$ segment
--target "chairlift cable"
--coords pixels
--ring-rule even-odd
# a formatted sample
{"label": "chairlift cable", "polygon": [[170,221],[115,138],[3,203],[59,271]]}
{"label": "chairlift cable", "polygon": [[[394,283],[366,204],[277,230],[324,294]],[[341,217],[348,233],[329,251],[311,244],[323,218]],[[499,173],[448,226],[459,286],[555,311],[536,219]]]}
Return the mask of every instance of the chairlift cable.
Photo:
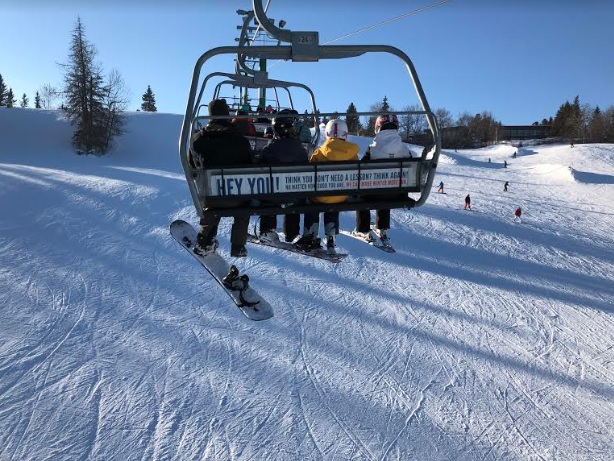
{"label": "chairlift cable", "polygon": [[[335,42],[358,34],[370,30],[383,26],[403,18],[420,13],[447,3],[452,0],[441,0],[426,6],[415,9],[411,11],[387,20],[382,21],[373,25],[362,28],[326,42],[322,45],[327,45]],[[279,60],[270,66],[271,69],[278,64],[282,63],[285,61]]]}
{"label": "chairlift cable", "polygon": [[409,16],[418,14],[425,11],[437,7],[452,0],[439,0],[441,1],[416,9],[406,13],[384,21],[363,28],[342,36],[326,42],[322,44],[326,45],[352,36],[366,31],[374,29],[398,20]]}

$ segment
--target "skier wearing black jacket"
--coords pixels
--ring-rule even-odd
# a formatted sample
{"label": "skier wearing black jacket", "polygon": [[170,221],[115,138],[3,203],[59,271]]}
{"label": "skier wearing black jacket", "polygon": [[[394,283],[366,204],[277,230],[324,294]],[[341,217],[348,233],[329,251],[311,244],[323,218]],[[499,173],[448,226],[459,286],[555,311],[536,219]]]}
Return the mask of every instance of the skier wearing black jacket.
{"label": "skier wearing black jacket", "polygon": [[[262,163],[273,165],[288,164],[304,164],[308,163],[308,153],[297,136],[295,129],[296,119],[297,112],[289,109],[282,109],[272,121],[272,125],[275,137],[269,143],[262,151],[260,158]],[[259,237],[260,239],[274,242],[280,240],[276,230],[276,215],[264,215],[260,217],[260,226]],[[286,241],[291,242],[298,236],[300,229],[300,214],[284,215],[283,226]]]}
{"label": "skier wearing black jacket", "polygon": [[[253,157],[249,141],[235,129],[229,119],[216,119],[215,116],[229,116],[229,109],[225,99],[215,99],[208,104],[209,114],[212,118],[208,124],[191,137],[190,162],[193,167],[200,165],[207,167],[218,167],[232,165],[245,165],[251,163]],[[197,242],[201,252],[207,254],[214,253],[218,245],[216,238],[220,217],[207,217],[201,219]],[[249,222],[249,216],[239,217],[234,217],[231,233],[231,257],[243,257],[247,255],[245,246],[246,242]],[[236,206],[240,206],[245,202],[237,199]]]}

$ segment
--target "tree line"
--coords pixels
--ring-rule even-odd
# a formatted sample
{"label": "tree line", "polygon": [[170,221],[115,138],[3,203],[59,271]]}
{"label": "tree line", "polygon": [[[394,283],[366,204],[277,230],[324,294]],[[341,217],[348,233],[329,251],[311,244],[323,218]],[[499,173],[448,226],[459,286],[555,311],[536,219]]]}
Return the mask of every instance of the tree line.
{"label": "tree line", "polygon": [[[65,71],[63,88],[59,90],[50,84],[43,85],[34,96],[34,108],[50,109],[60,100],[60,107],[75,127],[73,143],[78,153],[104,154],[111,149],[114,139],[124,132],[124,113],[129,99],[121,75],[115,69],[105,76],[101,67],[96,61],[96,48],[86,40],[83,23],[78,19],[72,33],[67,63],[61,65]],[[550,135],[573,142],[614,142],[614,105],[604,109],[581,103],[577,95],[573,102],[567,101],[561,105],[555,115],[532,124],[550,127]],[[473,115],[465,111],[455,118],[445,107],[433,110],[442,135],[442,146],[446,148],[463,148],[484,146],[498,141],[501,124],[490,111],[485,111]],[[413,113],[422,110],[419,105],[407,105],[398,111],[408,113],[399,117],[399,130],[405,141],[424,145],[431,142],[425,115]],[[345,112],[350,133],[373,137],[376,117],[360,118],[357,109],[352,101]],[[12,88],[8,87],[0,73],[0,107],[15,107],[17,100]],[[154,92],[149,85],[142,97],[141,111],[157,112]],[[368,111],[381,113],[394,112],[385,95],[382,101],[371,105]],[[18,104],[23,108],[29,106],[29,99],[24,92]],[[305,112],[305,122],[313,127],[313,119]],[[317,117],[318,122],[326,123],[329,119]]]}
{"label": "tree line", "polygon": [[[592,107],[588,104],[581,104],[579,96],[576,96],[573,102],[567,101],[561,105],[554,117],[545,118],[540,122],[534,121],[532,125],[537,126],[541,125],[550,127],[550,136],[573,142],[589,142],[614,143],[614,104],[603,111],[599,106]],[[500,129],[502,125],[491,112],[486,111],[473,115],[465,111],[455,118],[446,108],[438,108],[433,111],[438,123],[442,137],[442,148],[462,148],[481,147],[498,142],[500,138]],[[427,118],[423,115],[409,113],[423,110],[419,105],[408,105],[399,110],[408,114],[399,116],[399,132],[405,141],[420,144],[432,142],[429,138],[430,133],[427,129]],[[346,110],[346,119],[350,133],[358,135],[373,136],[376,117],[359,118],[353,101]],[[386,95],[383,100],[370,106],[368,111],[382,113],[398,111],[391,108]],[[326,123],[327,119],[323,118],[322,122]]]}
{"label": "tree line", "polygon": [[[105,75],[100,65],[96,61],[96,48],[86,39],[83,24],[79,17],[72,33],[67,63],[60,64],[64,70],[64,86],[60,91],[48,83],[35,93],[34,107],[38,109],[50,109],[57,100],[61,100],[60,108],[75,128],[72,140],[77,153],[101,155],[106,153],[112,148],[114,139],[124,133],[125,121],[123,116],[129,100],[128,92],[121,76],[115,69]],[[7,86],[0,73],[0,107],[13,108],[17,102],[12,88]],[[143,95],[141,109],[150,112],[157,112],[154,92],[149,85]],[[29,107],[29,99],[24,92],[19,104],[21,108]]]}

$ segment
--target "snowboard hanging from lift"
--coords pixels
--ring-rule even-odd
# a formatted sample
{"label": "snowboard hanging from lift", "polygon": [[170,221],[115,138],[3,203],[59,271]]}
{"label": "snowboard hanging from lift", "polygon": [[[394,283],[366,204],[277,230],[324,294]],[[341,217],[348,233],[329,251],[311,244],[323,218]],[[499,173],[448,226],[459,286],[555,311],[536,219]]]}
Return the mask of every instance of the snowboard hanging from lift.
{"label": "snowboard hanging from lift", "polygon": [[197,236],[197,232],[192,225],[182,220],[176,220],[171,223],[170,232],[174,239],[199,262],[218,283],[247,318],[257,321],[270,319],[274,315],[273,310],[269,303],[250,286],[249,278],[246,274],[240,275],[236,267],[228,263],[218,252],[204,256],[194,251]]}

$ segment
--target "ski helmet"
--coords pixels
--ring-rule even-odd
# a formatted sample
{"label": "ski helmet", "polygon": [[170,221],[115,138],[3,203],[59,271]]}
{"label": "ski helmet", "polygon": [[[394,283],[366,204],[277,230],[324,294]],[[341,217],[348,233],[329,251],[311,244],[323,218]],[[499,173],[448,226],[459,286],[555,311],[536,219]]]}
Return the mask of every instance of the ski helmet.
{"label": "ski helmet", "polygon": [[375,133],[380,133],[378,132],[382,130],[393,129],[398,129],[399,123],[397,116],[393,114],[384,114],[377,117],[375,124]]}
{"label": "ski helmet", "polygon": [[334,119],[329,121],[326,125],[325,130],[325,134],[327,138],[337,138],[341,139],[346,140],[348,135],[348,128],[347,123],[343,120],[338,119]]}
{"label": "ski helmet", "polygon": [[279,137],[286,137],[290,136],[294,134],[294,126],[297,120],[293,110],[287,109],[281,109],[272,120],[272,125],[275,132]]}

